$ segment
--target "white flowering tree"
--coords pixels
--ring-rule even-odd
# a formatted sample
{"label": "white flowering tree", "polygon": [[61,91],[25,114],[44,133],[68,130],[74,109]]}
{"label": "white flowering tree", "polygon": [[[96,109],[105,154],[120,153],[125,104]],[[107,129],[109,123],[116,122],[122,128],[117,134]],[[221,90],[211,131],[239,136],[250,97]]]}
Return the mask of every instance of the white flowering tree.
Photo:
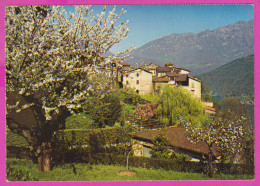
{"label": "white flowering tree", "polygon": [[[239,118],[231,121],[232,120],[225,119],[221,117],[214,117],[211,122],[207,125],[200,126],[196,126],[190,123],[185,123],[183,120],[184,125],[186,128],[186,133],[188,138],[191,142],[196,143],[201,141],[205,141],[207,143],[209,151],[208,156],[206,156],[206,160],[208,164],[208,173],[209,177],[213,177],[214,173],[213,161],[215,160],[214,156],[216,156],[216,150],[221,153],[222,152],[233,154],[242,151],[245,146],[245,138],[246,132],[243,126],[246,120],[246,119],[243,115]],[[213,149],[216,144],[218,147]],[[215,154],[213,153],[215,149]]]}
{"label": "white flowering tree", "polygon": [[121,15],[126,11],[122,9],[121,13],[116,13],[116,7],[108,12],[105,6],[99,15],[93,15],[93,11],[91,6],[75,6],[75,12],[68,14],[62,6],[7,6],[5,19],[6,49],[6,76],[7,116],[7,125],[10,130],[21,135],[27,139],[32,150],[37,154],[39,167],[39,171],[49,171],[51,167],[51,142],[54,132],[64,127],[64,122],[66,117],[77,109],[81,108],[81,104],[89,97],[97,93],[101,98],[111,91],[111,83],[112,75],[107,73],[111,68],[117,64],[116,61],[125,59],[131,51],[132,47],[124,52],[113,54],[109,52],[112,46],[117,43],[126,38],[129,31],[127,26],[128,22],[118,22]]}

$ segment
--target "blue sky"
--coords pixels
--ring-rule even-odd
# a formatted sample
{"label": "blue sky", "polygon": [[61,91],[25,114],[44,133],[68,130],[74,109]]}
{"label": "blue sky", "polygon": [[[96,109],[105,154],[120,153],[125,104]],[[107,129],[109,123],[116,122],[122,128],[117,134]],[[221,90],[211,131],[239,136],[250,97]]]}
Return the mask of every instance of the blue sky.
{"label": "blue sky", "polygon": [[[134,44],[136,48],[140,47],[145,44],[153,40],[175,33],[185,33],[189,32],[198,33],[207,29],[212,30],[224,25],[232,24],[239,21],[247,21],[254,18],[254,10],[253,5],[118,5],[117,8],[118,13],[123,8],[128,11],[123,15],[122,15],[119,22],[129,20],[129,26],[130,31],[127,38],[114,46],[111,51],[114,52],[122,51]],[[95,13],[99,13],[103,8],[103,6],[98,5],[92,7]],[[65,8],[69,11],[73,10],[73,8],[69,6]],[[108,11],[115,6],[107,6]]]}

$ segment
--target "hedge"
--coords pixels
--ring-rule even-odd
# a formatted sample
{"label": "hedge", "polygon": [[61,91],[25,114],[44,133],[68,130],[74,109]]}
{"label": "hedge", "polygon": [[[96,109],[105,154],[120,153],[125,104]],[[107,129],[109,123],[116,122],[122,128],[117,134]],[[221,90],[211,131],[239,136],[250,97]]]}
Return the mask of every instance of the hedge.
{"label": "hedge", "polygon": [[[96,164],[113,165],[126,166],[126,156],[110,153],[90,153],[88,148],[83,148],[79,149],[70,149],[66,151],[58,156],[54,157],[54,161],[55,165],[66,163],[83,163]],[[159,159],[155,158],[143,157],[139,157],[129,156],[129,167],[138,167],[158,169],[173,170],[179,172],[205,173],[207,165],[201,162],[194,162],[174,160]],[[251,165],[224,163],[215,163],[216,173],[231,174],[243,174],[254,175],[254,167],[255,166]],[[23,148],[18,151],[22,152],[23,156],[15,156],[15,154],[11,154],[8,149],[7,157],[18,158],[30,158],[30,154],[29,149]],[[19,149],[20,147],[16,147]]]}
{"label": "hedge", "polygon": [[11,146],[24,147],[29,145],[26,139],[20,135],[14,133],[9,130],[11,129],[6,129],[6,144],[7,146]]}
{"label": "hedge", "polygon": [[[170,160],[160,159],[145,157],[135,157],[131,156],[129,159],[129,166],[136,167],[159,169],[171,170],[179,172],[205,173],[206,173],[206,169],[207,165],[205,163],[201,162],[180,161],[176,160]],[[108,154],[101,153],[103,154],[96,154],[92,156],[83,156],[82,158],[82,162],[93,164],[98,164],[115,165],[126,166],[126,156],[111,154],[112,153]],[[254,166],[245,165],[241,164],[236,164],[216,163],[215,165],[216,169],[216,173],[233,174],[243,174],[254,175]]]}
{"label": "hedge", "polygon": [[91,129],[70,129],[62,130],[58,131],[55,135],[55,139],[69,142],[74,145],[80,144],[84,145],[85,144],[89,144],[90,138],[96,138],[97,142],[104,144],[102,145],[109,144],[115,144],[128,142],[131,138],[131,137],[127,134],[131,132],[130,128],[124,127],[125,128],[121,128],[117,127],[119,128],[111,128]]}
{"label": "hedge", "polygon": [[[108,144],[112,144],[123,143],[130,140],[130,136],[127,134],[131,132],[131,129],[126,127],[121,128],[117,127],[119,128],[112,128],[90,129],[70,129],[60,130],[56,132],[55,133],[55,139],[58,140],[64,140],[67,142],[71,142],[72,144],[76,144],[80,143],[84,144],[88,144],[90,134],[92,134],[98,136],[102,142],[103,143]],[[25,147],[29,145],[26,139],[23,137],[10,131],[11,130],[7,129],[6,134],[6,140],[7,146],[10,146]]]}

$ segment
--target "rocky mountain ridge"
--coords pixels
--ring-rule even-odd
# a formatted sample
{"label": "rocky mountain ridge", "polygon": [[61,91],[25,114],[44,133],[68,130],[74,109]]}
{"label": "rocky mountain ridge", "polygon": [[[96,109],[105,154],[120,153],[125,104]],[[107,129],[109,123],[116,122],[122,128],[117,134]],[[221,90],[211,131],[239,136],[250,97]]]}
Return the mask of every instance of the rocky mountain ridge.
{"label": "rocky mountain ridge", "polygon": [[238,58],[254,53],[254,21],[253,19],[246,22],[244,21],[240,21],[234,24],[223,26],[211,31],[207,30],[201,32],[197,34],[192,33],[176,34],[172,34],[159,39],[154,40],[133,51],[131,55],[132,59],[127,62],[132,65],[137,63],[142,64],[151,62],[163,66],[167,62],[171,62],[178,66],[185,68],[190,69],[192,74],[199,74],[207,72]]}

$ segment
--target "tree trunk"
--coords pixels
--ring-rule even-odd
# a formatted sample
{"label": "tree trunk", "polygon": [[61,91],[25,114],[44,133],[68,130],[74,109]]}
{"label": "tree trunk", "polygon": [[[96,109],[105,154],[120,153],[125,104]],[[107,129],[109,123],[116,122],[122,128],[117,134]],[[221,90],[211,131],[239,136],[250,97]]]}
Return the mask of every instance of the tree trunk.
{"label": "tree trunk", "polygon": [[126,164],[127,172],[129,171],[129,155],[131,151],[127,154],[127,160]]}
{"label": "tree trunk", "polygon": [[213,157],[212,144],[211,146],[210,144],[209,149],[208,164],[208,169],[209,167],[208,172],[209,170],[208,174],[211,179],[214,175],[213,159]]}
{"label": "tree trunk", "polygon": [[42,145],[38,148],[40,148],[39,151],[40,151],[38,155],[38,165],[39,171],[43,172],[47,172],[51,170],[52,166],[52,156],[51,152],[52,152],[50,143],[42,143]]}

